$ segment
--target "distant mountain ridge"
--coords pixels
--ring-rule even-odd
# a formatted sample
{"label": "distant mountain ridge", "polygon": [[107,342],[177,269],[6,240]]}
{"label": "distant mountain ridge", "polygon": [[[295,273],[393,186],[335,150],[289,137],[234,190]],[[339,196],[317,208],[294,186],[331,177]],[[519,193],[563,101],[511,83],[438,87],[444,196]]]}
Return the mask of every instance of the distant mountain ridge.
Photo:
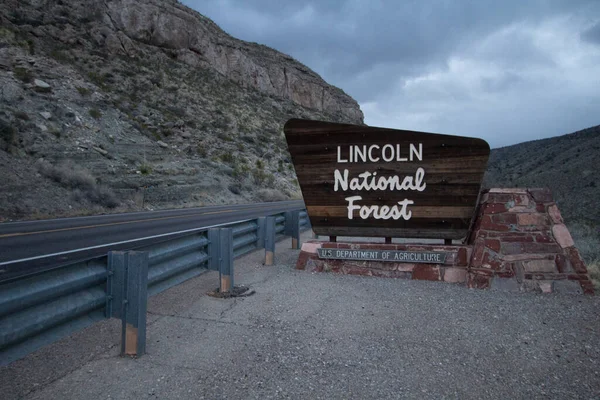
{"label": "distant mountain ridge", "polygon": [[600,227],[600,125],[565,135],[522,143],[492,150],[484,180],[484,187],[546,187],[550,188],[567,224],[577,221]]}

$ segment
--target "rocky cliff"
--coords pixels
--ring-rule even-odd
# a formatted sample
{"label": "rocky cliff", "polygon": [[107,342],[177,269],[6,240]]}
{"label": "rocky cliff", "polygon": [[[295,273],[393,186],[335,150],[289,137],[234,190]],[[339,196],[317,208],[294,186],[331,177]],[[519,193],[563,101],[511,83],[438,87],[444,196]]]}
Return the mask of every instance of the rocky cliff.
{"label": "rocky cliff", "polygon": [[362,124],[363,116],[358,104],[341,90],[328,84],[310,69],[288,56],[267,47],[233,38],[204,16],[172,0],[115,0],[111,1],[73,0],[4,0],[0,5],[0,172],[3,181],[0,196],[0,219],[101,212],[111,208],[120,210],[290,198],[300,195],[282,133],[282,125],[292,116]]}

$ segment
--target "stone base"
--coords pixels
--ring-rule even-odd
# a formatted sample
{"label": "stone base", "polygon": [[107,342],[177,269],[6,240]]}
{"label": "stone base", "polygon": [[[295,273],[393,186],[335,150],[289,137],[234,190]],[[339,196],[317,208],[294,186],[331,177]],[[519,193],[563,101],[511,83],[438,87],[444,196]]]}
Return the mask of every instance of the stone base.
{"label": "stone base", "polygon": [[547,189],[496,189],[483,191],[474,227],[469,238],[469,244],[473,245],[472,257],[469,263],[469,286],[479,288],[518,287],[520,291],[559,292],[575,292],[577,288],[585,294],[594,294],[594,289],[585,265],[554,201],[551,192]]}
{"label": "stone base", "polygon": [[[444,281],[453,283],[466,284],[468,276],[467,272],[468,261],[471,257],[471,246],[455,246],[408,244],[356,243],[330,242],[322,242],[314,240],[303,244],[296,268],[313,272],[330,272],[357,275],[421,280]],[[341,260],[319,258],[317,248],[341,249],[386,250],[410,251],[449,252],[444,264],[407,263],[401,262]]]}
{"label": "stone base", "polygon": [[[483,191],[472,230],[465,245],[454,246],[414,244],[350,243],[309,241],[303,245],[296,268],[317,272],[335,272],[347,274],[466,283],[468,287],[473,288],[513,291],[528,291],[594,294],[594,288],[583,260],[548,189],[492,189]],[[392,262],[319,259],[317,248],[346,249],[369,249],[411,251],[442,251],[452,253],[443,264],[416,264]]]}

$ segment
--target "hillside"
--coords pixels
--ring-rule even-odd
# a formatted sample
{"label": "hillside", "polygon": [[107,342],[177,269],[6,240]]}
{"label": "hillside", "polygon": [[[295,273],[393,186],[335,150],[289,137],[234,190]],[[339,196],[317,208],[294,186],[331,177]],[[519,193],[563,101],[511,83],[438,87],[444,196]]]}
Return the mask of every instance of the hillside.
{"label": "hillside", "polygon": [[598,178],[597,163],[600,158],[600,125],[562,136],[522,143],[492,150],[484,180],[484,187],[546,187],[550,188],[574,240],[586,263],[596,287],[600,290],[600,202],[600,183]]}
{"label": "hillside", "polygon": [[262,45],[242,41],[229,36],[210,20],[173,0],[111,0],[100,2],[89,0],[36,1],[4,0],[0,5],[0,125],[0,220],[33,218],[159,208],[287,199],[300,195],[282,131],[283,124],[291,117],[309,118],[363,124],[363,116],[358,104],[341,90],[328,84],[310,69],[288,56]]}
{"label": "hillside", "polygon": [[562,136],[522,143],[492,150],[484,180],[484,187],[546,187],[550,188],[566,222],[581,222],[600,226],[600,183],[598,176],[597,164],[600,159],[600,125]]}

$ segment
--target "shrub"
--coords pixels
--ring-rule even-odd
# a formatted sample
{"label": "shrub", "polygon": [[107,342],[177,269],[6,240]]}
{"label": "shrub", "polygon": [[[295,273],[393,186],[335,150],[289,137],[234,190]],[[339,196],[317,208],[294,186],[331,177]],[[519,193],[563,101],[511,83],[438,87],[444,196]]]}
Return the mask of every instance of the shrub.
{"label": "shrub", "polygon": [[85,96],[89,95],[91,92],[92,91],[84,87],[81,87],[77,86],[76,88],[80,95]]}
{"label": "shrub", "polygon": [[8,122],[0,119],[0,138],[6,143],[5,150],[8,149],[8,146],[14,144],[16,140],[16,135],[17,131],[15,127],[14,127]]}
{"label": "shrub", "polygon": [[228,188],[230,191],[231,192],[237,195],[240,195],[242,190],[241,185],[238,183],[231,183]]}
{"label": "shrub", "polygon": [[224,152],[220,157],[221,160],[226,163],[231,164],[234,162],[234,157],[232,153],[228,152]]}
{"label": "shrub", "polygon": [[590,278],[592,281],[596,289],[600,291],[600,259],[599,259],[587,264],[587,267]]}
{"label": "shrub", "polygon": [[152,171],[152,169],[150,165],[146,164],[142,164],[139,169],[140,171],[143,175],[147,175],[151,173]]}
{"label": "shrub", "polygon": [[281,192],[281,191],[274,189],[262,189],[257,192],[258,197],[261,201],[266,202],[272,202],[288,200],[288,197]]}
{"label": "shrub", "polygon": [[22,120],[27,121],[30,119],[28,114],[26,112],[20,111],[16,111],[13,113],[15,117]]}
{"label": "shrub", "polygon": [[257,185],[261,185],[272,186],[275,182],[275,178],[272,174],[268,173],[261,169],[254,169],[252,172],[252,176],[255,184]]}
{"label": "shrub", "polygon": [[100,111],[98,109],[94,108],[93,108],[89,110],[90,117],[91,116],[95,119],[99,119],[102,115]]}
{"label": "shrub", "polygon": [[31,83],[33,80],[33,76],[30,71],[24,68],[20,67],[16,67],[13,71],[14,76],[18,79],[25,83]]}
{"label": "shrub", "polygon": [[72,61],[71,57],[70,56],[66,50],[64,51],[58,49],[54,49],[50,52],[50,56],[59,62],[64,63],[68,63]]}
{"label": "shrub", "polygon": [[197,153],[200,157],[205,158],[207,157],[208,153],[208,151],[206,147],[201,143],[202,144],[198,144],[197,149]]}
{"label": "shrub", "polygon": [[82,169],[75,165],[67,163],[59,166],[55,166],[45,161],[37,162],[38,171],[43,175],[58,183],[64,187],[75,191],[76,196],[81,196],[81,192],[85,194],[86,198],[92,202],[109,208],[113,208],[120,205],[114,193],[109,188],[96,184],[96,180],[87,170]]}
{"label": "shrub", "polygon": [[108,208],[113,208],[118,207],[119,203],[113,191],[105,186],[96,186],[91,190],[86,193],[88,199],[94,203],[101,205]]}

